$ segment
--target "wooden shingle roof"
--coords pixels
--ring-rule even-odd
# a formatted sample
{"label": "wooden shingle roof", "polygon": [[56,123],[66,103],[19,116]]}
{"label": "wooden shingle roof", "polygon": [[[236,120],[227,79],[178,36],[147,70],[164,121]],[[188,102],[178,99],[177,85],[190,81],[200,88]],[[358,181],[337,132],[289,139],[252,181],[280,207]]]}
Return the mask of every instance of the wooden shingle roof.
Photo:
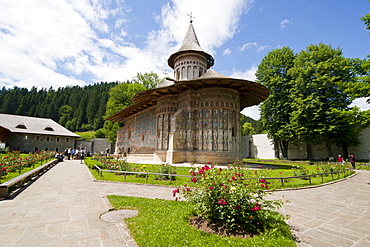
{"label": "wooden shingle roof", "polygon": [[221,74],[213,70],[209,70],[199,78],[192,80],[187,80],[175,82],[174,84],[167,86],[143,91],[136,94],[133,98],[133,104],[126,108],[107,118],[107,120],[118,122],[124,122],[125,118],[144,110],[157,104],[157,100],[162,96],[167,95],[178,94],[189,89],[194,89],[196,90],[211,87],[229,88],[238,91],[240,95],[240,110],[250,106],[257,105],[269,97],[269,90],[264,86],[255,82],[247,80],[231,78]]}

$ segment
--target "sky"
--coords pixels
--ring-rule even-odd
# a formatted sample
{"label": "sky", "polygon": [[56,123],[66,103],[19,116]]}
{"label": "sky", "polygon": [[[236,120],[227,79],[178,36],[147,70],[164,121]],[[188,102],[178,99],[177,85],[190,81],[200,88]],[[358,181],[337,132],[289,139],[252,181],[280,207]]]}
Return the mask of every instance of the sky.
{"label": "sky", "polygon": [[[255,80],[255,72],[260,61],[269,51],[286,46],[298,53],[309,45],[322,43],[341,48],[345,57],[352,58],[364,58],[370,54],[370,35],[360,18],[370,12],[370,3],[366,0],[184,0],[4,0],[0,0],[0,87],[12,88],[17,87],[56,88],[75,85],[83,86],[100,82],[124,81],[131,80],[138,73],[155,72],[161,77],[173,77],[173,72],[166,62],[169,56],[180,48],[192,16],[193,25],[202,49],[213,56],[215,60],[214,70],[225,75],[236,78]],[[259,119],[258,105],[244,109],[242,113],[255,119]],[[370,109],[370,105],[366,103],[364,98],[353,102],[363,110]]]}

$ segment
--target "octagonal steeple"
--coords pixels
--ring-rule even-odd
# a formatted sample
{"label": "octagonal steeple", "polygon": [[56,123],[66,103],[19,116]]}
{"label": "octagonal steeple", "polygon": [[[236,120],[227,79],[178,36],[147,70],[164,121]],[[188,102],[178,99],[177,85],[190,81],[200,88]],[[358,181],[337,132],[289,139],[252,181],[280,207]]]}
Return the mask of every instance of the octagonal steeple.
{"label": "octagonal steeple", "polygon": [[181,47],[178,51],[171,55],[168,60],[168,64],[174,71],[174,76],[176,81],[185,80],[189,80],[196,79],[203,75],[214,63],[213,57],[209,54],[203,51],[203,49],[201,48],[193,27],[192,23],[190,23],[185,37]]}

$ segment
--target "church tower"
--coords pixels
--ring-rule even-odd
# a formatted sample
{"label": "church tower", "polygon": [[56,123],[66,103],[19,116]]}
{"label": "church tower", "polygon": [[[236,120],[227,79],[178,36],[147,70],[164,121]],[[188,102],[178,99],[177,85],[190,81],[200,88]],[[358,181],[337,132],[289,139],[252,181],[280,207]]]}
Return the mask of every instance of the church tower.
{"label": "church tower", "polygon": [[201,48],[193,27],[192,23],[190,23],[185,37],[183,43],[181,47],[178,51],[171,55],[168,60],[168,64],[174,71],[174,77],[175,81],[190,80],[196,79],[203,75],[209,68],[213,66],[214,62],[213,57],[209,54],[205,52]]}
{"label": "church tower", "polygon": [[262,85],[248,80],[232,78],[210,69],[214,64],[214,57],[202,50],[194,30],[192,22],[190,22],[185,38],[179,50],[171,55],[167,60],[168,64],[174,71],[174,79],[166,79],[155,88],[139,92],[132,98],[133,104],[111,116],[107,120],[119,122],[124,124],[117,134],[116,154],[152,154],[157,161],[172,163],[203,163],[212,162],[222,164],[231,164],[236,157],[240,157],[241,136],[240,131],[240,111],[246,107],[257,105],[268,97],[269,93],[268,89]]}

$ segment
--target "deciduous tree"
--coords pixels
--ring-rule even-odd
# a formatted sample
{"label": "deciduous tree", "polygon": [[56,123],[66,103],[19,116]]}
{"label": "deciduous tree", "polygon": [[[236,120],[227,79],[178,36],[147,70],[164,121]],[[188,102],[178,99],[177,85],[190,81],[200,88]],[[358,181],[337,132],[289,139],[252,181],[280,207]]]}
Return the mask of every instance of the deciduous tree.
{"label": "deciduous tree", "polygon": [[269,138],[273,140],[274,144],[278,146],[281,151],[283,158],[288,158],[288,143],[294,140],[294,133],[292,130],[291,122],[292,102],[293,100],[290,94],[294,84],[292,77],[288,72],[293,66],[293,62],[296,56],[293,50],[287,47],[273,50],[264,57],[259,65],[256,73],[257,81],[258,82],[266,86],[270,91],[270,96],[261,104],[261,119],[263,126],[263,128],[267,130]]}

